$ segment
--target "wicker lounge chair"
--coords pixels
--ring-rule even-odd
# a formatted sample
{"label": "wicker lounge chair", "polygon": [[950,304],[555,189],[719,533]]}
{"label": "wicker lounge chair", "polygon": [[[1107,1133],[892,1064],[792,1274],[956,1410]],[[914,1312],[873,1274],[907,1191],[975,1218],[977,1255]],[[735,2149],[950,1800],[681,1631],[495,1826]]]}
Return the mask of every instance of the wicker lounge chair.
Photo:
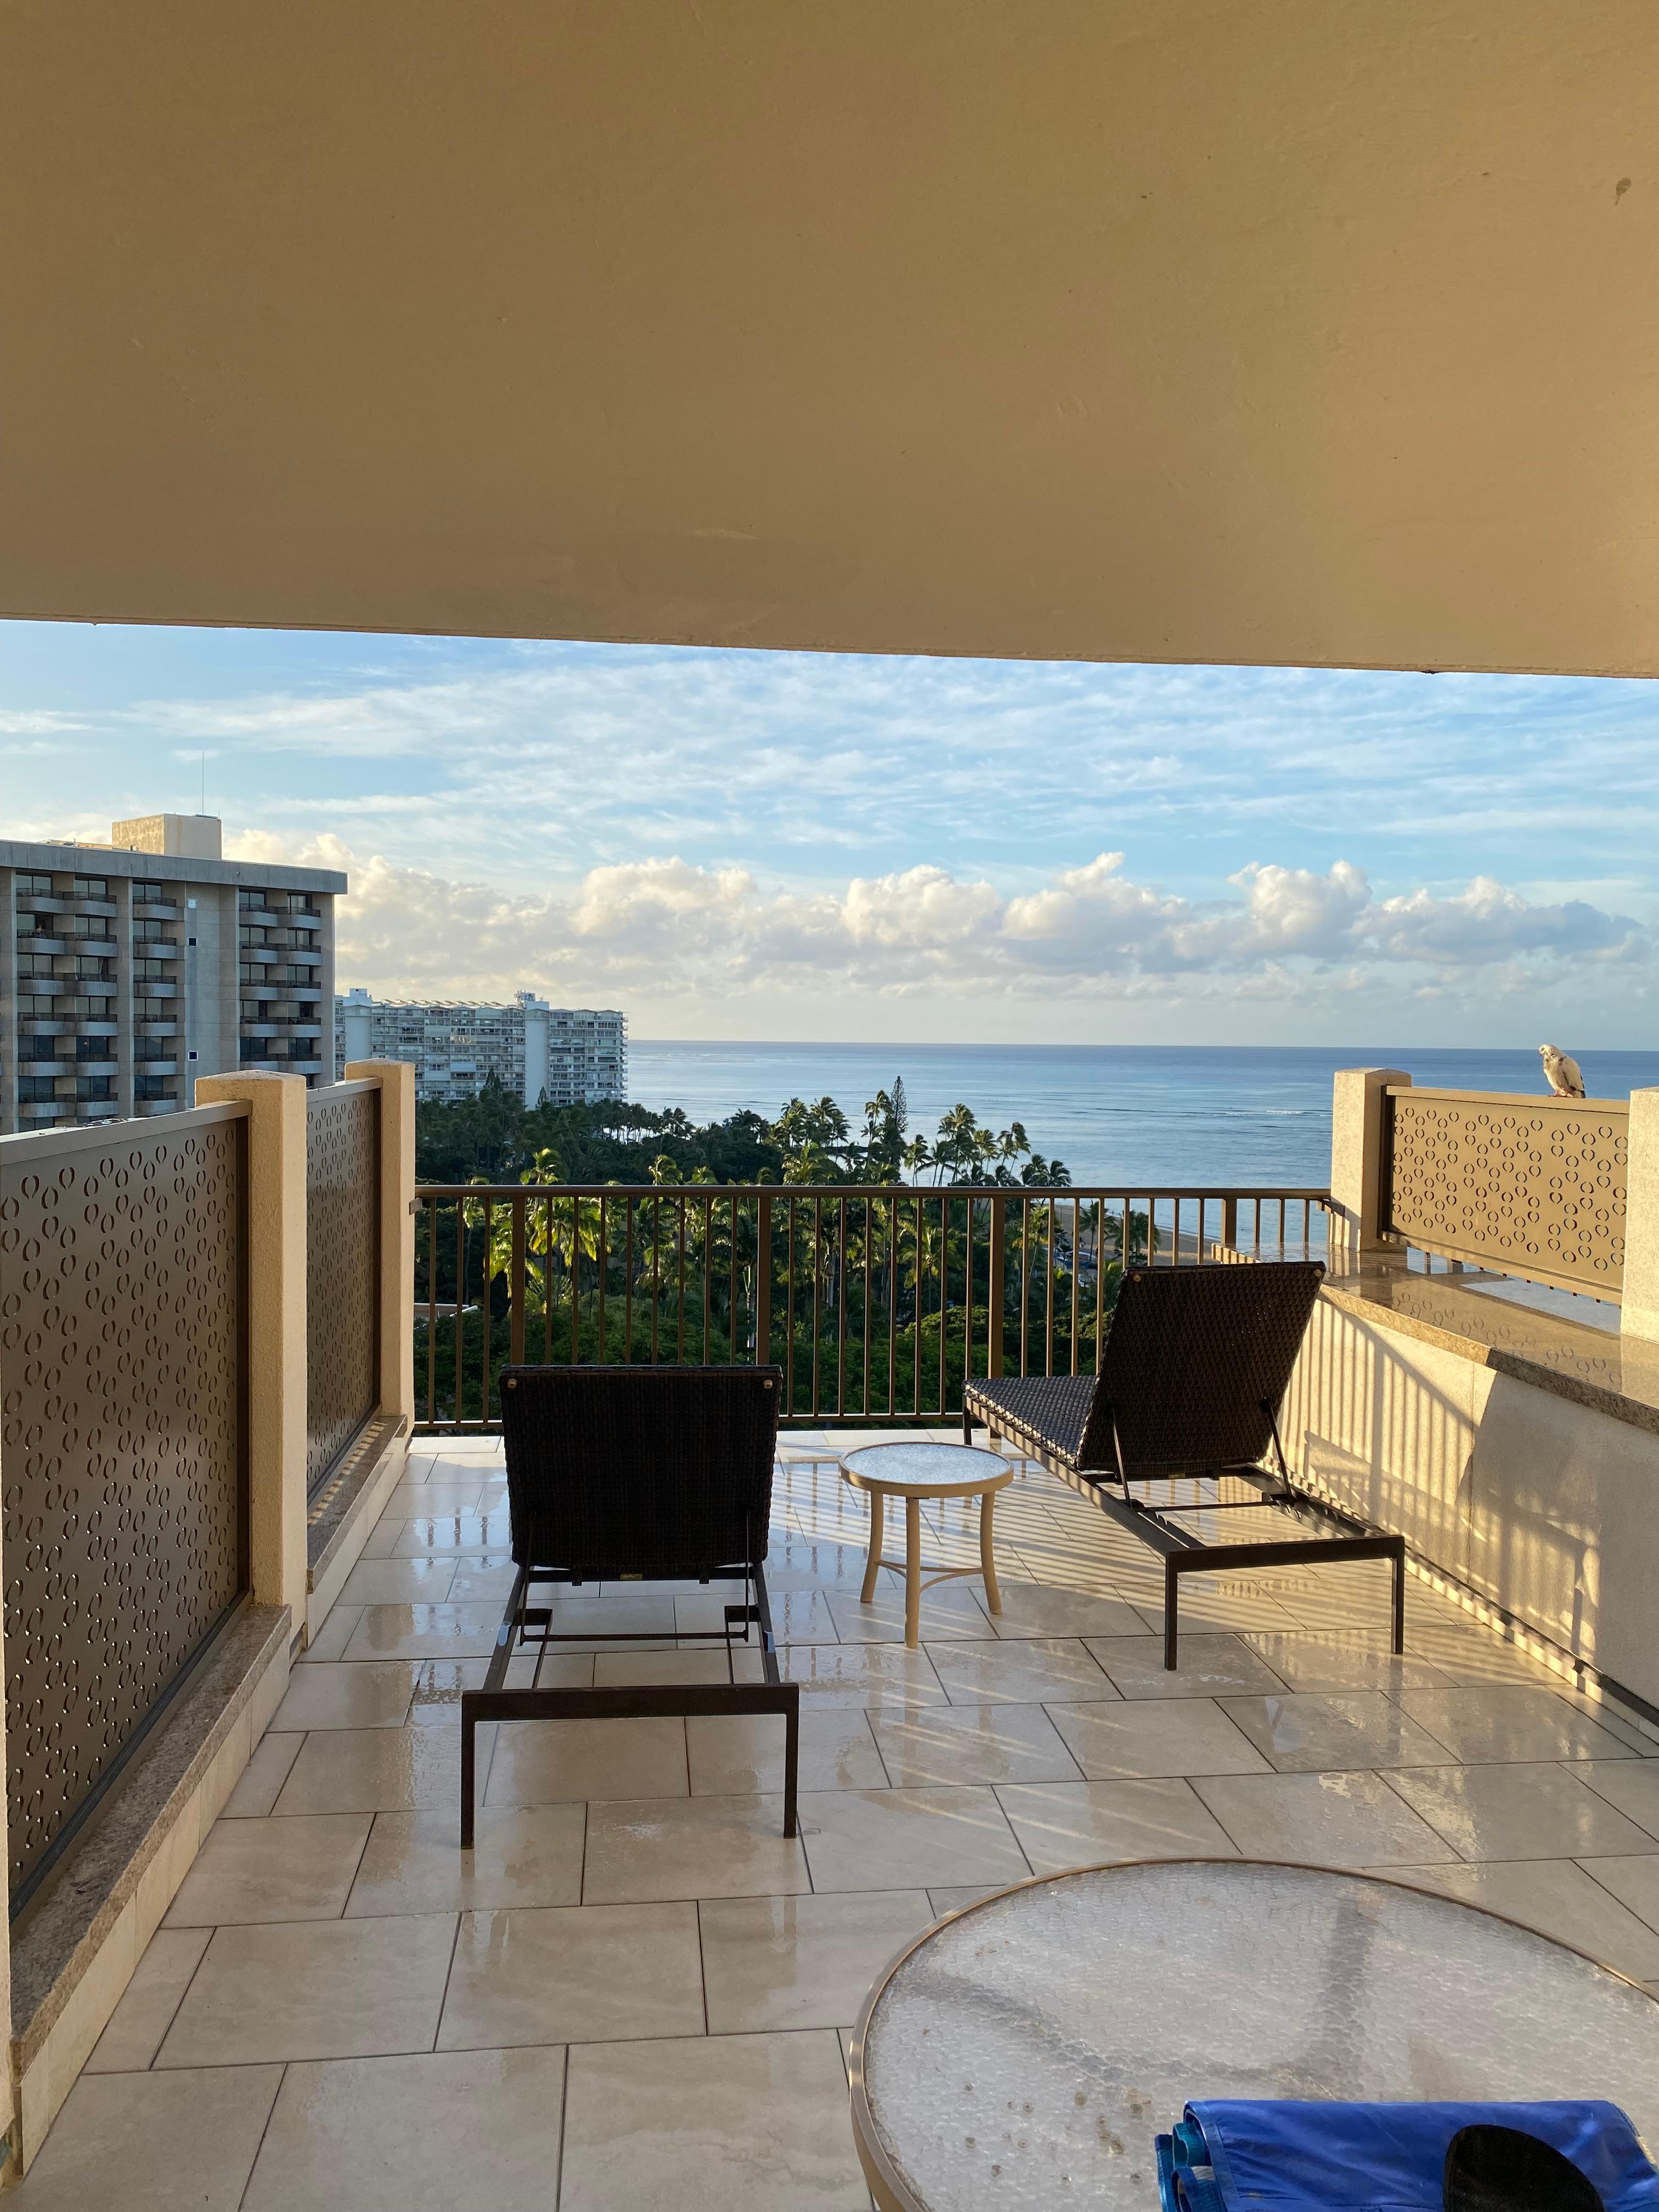
{"label": "wicker lounge chair", "polygon": [[[969,1443],[976,1423],[1018,1445],[1164,1557],[1165,1668],[1176,1666],[1178,1591],[1182,1575],[1339,1559],[1389,1559],[1394,1565],[1393,1650],[1403,1649],[1404,1540],[1294,1486],[1286,1467],[1276,1419],[1324,1272],[1316,1262],[1276,1262],[1133,1268],[1125,1273],[1095,1376],[971,1379],[964,1390],[963,1437]],[[1241,1514],[1237,1536],[1224,1534],[1231,1513]]]}
{"label": "wicker lounge chair", "polygon": [[[780,1677],[764,1574],[781,1370],[773,1367],[507,1367],[501,1379],[514,1579],[483,1690],[462,1693],[461,1844],[473,1841],[476,1726],[481,1721],[769,1713],[786,1720],[785,1835],[796,1834],[799,1690]],[[620,1582],[741,1580],[744,1601],[724,1606],[722,1628],[688,1632],[724,1643],[729,1680],[713,1684],[664,1683],[582,1690],[540,1686],[540,1662],[550,1647],[663,1641],[663,1631],[554,1632],[552,1607],[527,1602],[533,1587]],[[732,1661],[733,1643],[748,1646],[754,1629],[764,1680],[738,1683]],[[507,1687],[509,1659],[526,1645],[538,1651],[534,1686]]]}

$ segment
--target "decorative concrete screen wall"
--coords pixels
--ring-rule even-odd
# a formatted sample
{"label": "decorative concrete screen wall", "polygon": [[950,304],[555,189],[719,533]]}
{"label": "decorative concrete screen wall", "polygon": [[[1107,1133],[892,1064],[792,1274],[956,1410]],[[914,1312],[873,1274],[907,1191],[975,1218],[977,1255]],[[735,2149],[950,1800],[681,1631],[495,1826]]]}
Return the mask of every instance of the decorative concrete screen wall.
{"label": "decorative concrete screen wall", "polygon": [[1383,1093],[1382,1228],[1421,1250],[1617,1303],[1623,1293],[1630,1109],[1625,1103],[1389,1086]]}
{"label": "decorative concrete screen wall", "polygon": [[376,1410],[380,1396],[380,1101],[379,1083],[365,1079],[310,1091],[307,1099],[307,1468],[308,1492],[320,1486]]}
{"label": "decorative concrete screen wall", "polygon": [[15,1137],[0,1142],[0,1485],[3,1490],[5,1727],[10,1890],[15,1910],[62,1851],[247,1585],[246,1108],[217,1104],[157,1121]]}

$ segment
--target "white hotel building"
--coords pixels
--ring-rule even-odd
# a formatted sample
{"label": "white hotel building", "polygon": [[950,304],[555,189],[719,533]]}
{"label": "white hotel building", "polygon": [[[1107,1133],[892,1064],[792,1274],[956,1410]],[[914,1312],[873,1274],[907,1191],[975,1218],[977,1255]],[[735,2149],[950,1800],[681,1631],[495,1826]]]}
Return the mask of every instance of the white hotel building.
{"label": "white hotel building", "polygon": [[554,1008],[529,992],[519,992],[511,1004],[415,1003],[374,1000],[366,989],[354,989],[335,999],[335,1065],[370,1058],[410,1061],[416,1066],[416,1099],[445,1103],[470,1097],[492,1075],[528,1105],[588,1103],[627,1097],[627,1022],[619,1010]]}

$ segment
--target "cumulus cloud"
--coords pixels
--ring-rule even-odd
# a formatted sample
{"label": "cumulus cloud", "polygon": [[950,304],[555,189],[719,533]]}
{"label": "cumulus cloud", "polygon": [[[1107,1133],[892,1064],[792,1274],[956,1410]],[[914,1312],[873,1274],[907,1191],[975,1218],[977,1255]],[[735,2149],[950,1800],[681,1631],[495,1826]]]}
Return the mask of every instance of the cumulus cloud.
{"label": "cumulus cloud", "polygon": [[1379,900],[1363,870],[1340,860],[1323,872],[1263,862],[1243,869],[1211,901],[1176,896],[1134,881],[1120,851],[1058,872],[1045,886],[1014,895],[931,864],[817,890],[767,888],[746,868],[702,866],[672,855],[594,867],[574,886],[516,895],[371,858],[361,864],[336,836],[296,846],[259,833],[232,840],[234,854],[346,868],[353,887],[339,918],[339,978],[390,995],[500,996],[529,986],[568,999],[635,997],[708,1005],[767,994],[979,999],[1032,991],[1065,999],[1140,997],[1151,991],[1291,1000],[1308,990],[1352,992],[1381,976],[1437,994],[1460,985],[1504,991],[1552,981],[1583,962],[1652,964],[1653,940],[1641,924],[1580,901],[1537,904],[1484,876],[1449,896],[1425,890]]}

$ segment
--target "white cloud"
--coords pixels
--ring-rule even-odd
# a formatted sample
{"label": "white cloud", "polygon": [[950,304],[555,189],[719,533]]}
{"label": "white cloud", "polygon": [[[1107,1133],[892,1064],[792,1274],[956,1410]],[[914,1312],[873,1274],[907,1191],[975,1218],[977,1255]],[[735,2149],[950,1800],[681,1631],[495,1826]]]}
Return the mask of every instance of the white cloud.
{"label": "white cloud", "polygon": [[572,887],[520,896],[371,858],[363,865],[333,836],[296,845],[257,832],[229,842],[233,854],[346,868],[353,887],[340,915],[338,977],[386,995],[501,996],[529,986],[565,999],[643,1000],[656,1008],[828,995],[972,1002],[1040,990],[1049,1000],[1140,999],[1151,992],[1201,999],[1221,995],[1266,1004],[1362,991],[1382,978],[1415,994],[1549,987],[1584,961],[1625,963],[1644,991],[1653,963],[1653,939],[1643,925],[1582,902],[1536,904],[1485,877],[1456,895],[1375,898],[1364,871],[1340,860],[1324,872],[1262,862],[1232,878],[1226,896],[1194,902],[1134,882],[1115,851],[1060,872],[1042,890],[1012,896],[933,865],[848,880],[839,890],[769,890],[742,867],[703,867],[674,856],[595,867]]}

